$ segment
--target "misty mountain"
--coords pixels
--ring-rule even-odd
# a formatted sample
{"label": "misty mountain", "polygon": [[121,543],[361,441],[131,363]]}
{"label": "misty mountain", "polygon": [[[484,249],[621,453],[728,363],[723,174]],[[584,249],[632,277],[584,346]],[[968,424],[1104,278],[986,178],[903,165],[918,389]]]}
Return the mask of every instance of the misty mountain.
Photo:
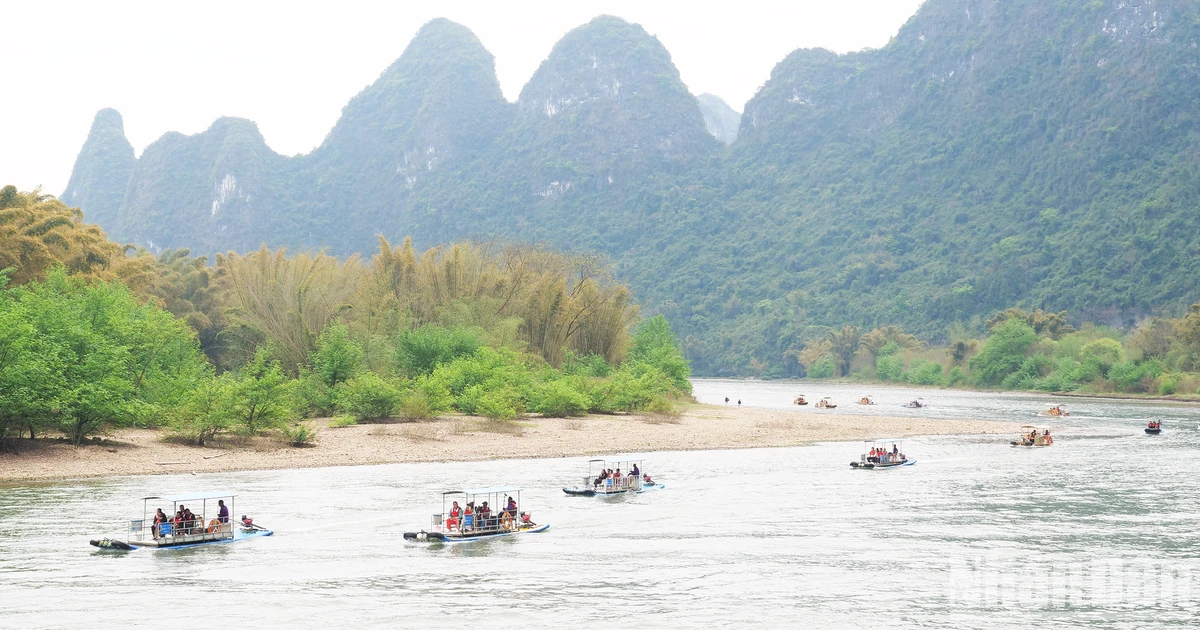
{"label": "misty mountain", "polygon": [[64,197],[120,239],[157,247],[186,247],[209,252],[258,246],[327,247],[336,253],[370,252],[377,232],[394,239],[410,233],[421,246],[467,237],[552,241],[559,246],[607,252],[651,312],[664,312],[683,337],[698,374],[796,374],[795,351],[833,325],[894,323],[930,338],[942,338],[952,324],[978,328],[981,317],[1011,305],[1071,310],[1071,315],[1126,327],[1152,313],[1178,314],[1200,298],[1200,189],[1197,112],[1200,97],[1200,8],[1185,0],[928,0],[884,48],[841,55],[822,50],[797,50],[779,63],[729,134],[730,108],[689,94],[663,45],[638,26],[605,16],[564,35],[513,104],[500,95],[492,57],[466,28],[441,19],[424,26],[394,65],[349,104],[323,144],[310,155],[288,158],[273,154],[250,122],[225,118],[195,137],[167,133],[131,165],[115,111],[98,115]]}

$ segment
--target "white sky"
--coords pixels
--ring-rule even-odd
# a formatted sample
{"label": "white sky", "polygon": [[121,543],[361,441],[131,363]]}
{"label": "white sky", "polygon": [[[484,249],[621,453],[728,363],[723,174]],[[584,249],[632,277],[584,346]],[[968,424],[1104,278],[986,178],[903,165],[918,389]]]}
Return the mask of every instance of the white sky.
{"label": "white sky", "polygon": [[114,106],[124,117],[126,135],[138,153],[166,132],[200,133],[221,115],[255,120],[272,150],[288,155],[312,151],[335,123],[343,106],[398,58],[416,30],[431,18],[446,17],[469,27],[495,57],[498,76],[505,96],[512,101],[560,37],[599,14],[612,14],[640,24],[666,46],[692,93],[714,92],[738,111],[768,78],[773,67],[795,48],[818,47],[844,52],[885,45],[923,0],[742,0],[730,2],[627,0],[486,1],[361,2],[350,0],[324,3],[210,0],[205,2],[77,2],[17,0],[4,4],[0,56],[0,182],[28,190],[39,185],[50,194],[61,194],[97,109]]}

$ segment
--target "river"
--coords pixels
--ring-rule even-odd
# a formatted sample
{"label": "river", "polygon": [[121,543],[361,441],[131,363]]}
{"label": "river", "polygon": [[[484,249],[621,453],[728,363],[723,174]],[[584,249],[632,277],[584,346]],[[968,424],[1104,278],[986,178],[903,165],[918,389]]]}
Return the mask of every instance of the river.
{"label": "river", "polygon": [[[851,471],[862,445],[840,442],[793,448],[648,453],[645,468],[667,487],[624,499],[567,498],[560,489],[583,475],[587,458],[417,464],[121,478],[0,488],[0,627],[112,627],[166,625],[268,627],[550,626],[733,627],[752,625],[823,628],[934,627],[977,628],[1195,626],[1200,618],[1200,539],[1196,517],[1200,494],[1191,463],[1200,461],[1200,408],[1177,404],[808,383],[696,379],[695,390],[700,401],[786,408],[803,415],[821,412],[789,404],[794,395],[831,396],[848,412],[1038,422],[1053,426],[1058,443],[1043,449],[1012,448],[1006,435],[909,438],[902,446],[917,465],[889,471]],[[238,493],[236,515],[248,513],[277,532],[273,537],[179,551],[98,552],[87,539],[121,533],[123,520],[141,512],[140,496],[225,489]],[[427,525],[443,490],[494,484],[521,485],[523,506],[550,530],[514,539],[441,547],[402,542],[401,533]],[[1064,402],[1074,415],[1066,418],[1034,418],[1050,402]],[[1141,428],[1151,416],[1165,421],[1164,435],[1146,437]],[[900,406],[918,395],[930,406],[917,412]],[[879,404],[868,408],[848,403],[867,393]]]}

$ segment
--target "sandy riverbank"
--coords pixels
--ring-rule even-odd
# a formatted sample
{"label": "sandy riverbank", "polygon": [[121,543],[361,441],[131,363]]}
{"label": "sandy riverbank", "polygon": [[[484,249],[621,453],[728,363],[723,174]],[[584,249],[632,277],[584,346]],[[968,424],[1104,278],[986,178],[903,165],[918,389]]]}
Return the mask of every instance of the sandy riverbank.
{"label": "sandy riverbank", "polygon": [[266,439],[201,448],[164,441],[165,432],[142,429],[119,430],[98,444],[76,447],[55,440],[19,441],[16,453],[0,453],[0,483],[125,475],[277,469],[431,461],[474,461],[507,458],[561,457],[626,452],[794,446],[813,442],[858,440],[881,435],[890,436],[1015,433],[1020,425],[1004,422],[845,415],[803,415],[781,410],[693,405],[678,418],[665,419],[636,416],[592,416],[584,418],[526,418],[514,424],[495,425],[478,419],[457,417],[424,422],[362,425],[330,429],[321,420],[317,446],[294,448]]}

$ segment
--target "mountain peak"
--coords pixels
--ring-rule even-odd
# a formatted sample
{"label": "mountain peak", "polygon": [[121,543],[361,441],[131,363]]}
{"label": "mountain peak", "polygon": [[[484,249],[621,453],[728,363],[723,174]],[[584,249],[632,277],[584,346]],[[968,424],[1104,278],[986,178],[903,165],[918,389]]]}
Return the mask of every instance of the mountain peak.
{"label": "mountain peak", "polygon": [[[567,33],[554,47],[522,91],[518,103],[526,131],[547,140],[547,149],[579,163],[593,162],[599,154],[617,155],[656,154],[670,159],[713,148],[715,144],[707,134],[698,103],[683,84],[669,54],[658,39],[639,26],[613,16],[601,16]],[[564,146],[557,140],[566,132],[578,146]]]}
{"label": "mountain peak", "polygon": [[94,118],[87,138],[78,156],[69,181],[61,197],[66,204],[83,208],[89,222],[111,225],[116,218],[125,194],[126,187],[136,163],[133,147],[124,135],[122,115],[116,110],[109,107],[98,111]]}

